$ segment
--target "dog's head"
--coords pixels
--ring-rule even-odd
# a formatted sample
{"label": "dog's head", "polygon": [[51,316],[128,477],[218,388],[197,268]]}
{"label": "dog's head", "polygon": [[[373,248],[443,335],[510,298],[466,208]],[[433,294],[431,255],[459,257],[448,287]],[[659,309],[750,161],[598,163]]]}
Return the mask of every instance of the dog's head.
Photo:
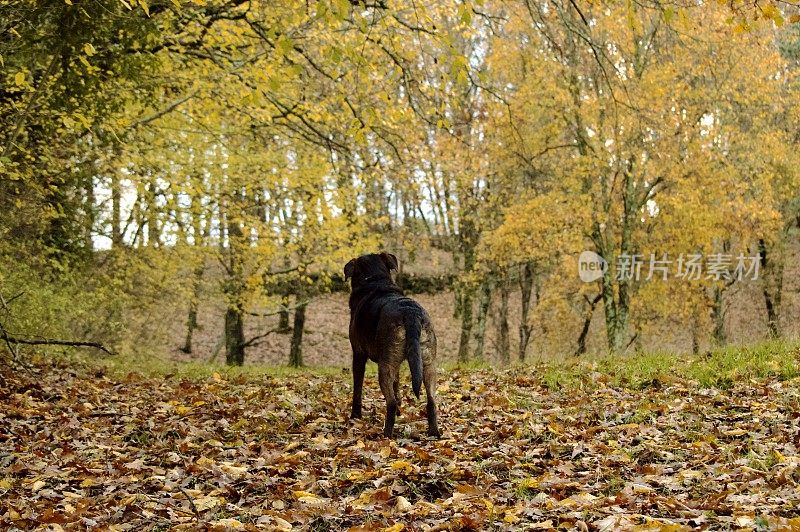
{"label": "dog's head", "polygon": [[352,285],[354,288],[364,283],[382,280],[393,282],[391,275],[392,270],[397,271],[399,264],[395,255],[384,252],[377,254],[367,254],[351,260],[345,265],[344,270],[345,280],[352,279]]}

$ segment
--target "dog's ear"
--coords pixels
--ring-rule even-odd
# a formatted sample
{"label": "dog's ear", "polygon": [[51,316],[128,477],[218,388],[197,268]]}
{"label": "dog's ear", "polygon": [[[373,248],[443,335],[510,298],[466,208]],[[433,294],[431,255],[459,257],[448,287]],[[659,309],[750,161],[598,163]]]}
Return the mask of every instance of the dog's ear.
{"label": "dog's ear", "polygon": [[352,259],[345,265],[344,270],[345,281],[352,277],[355,263],[355,259]]}
{"label": "dog's ear", "polygon": [[390,253],[382,252],[380,255],[382,259],[386,265],[389,270],[399,270],[399,264],[398,260],[396,256]]}

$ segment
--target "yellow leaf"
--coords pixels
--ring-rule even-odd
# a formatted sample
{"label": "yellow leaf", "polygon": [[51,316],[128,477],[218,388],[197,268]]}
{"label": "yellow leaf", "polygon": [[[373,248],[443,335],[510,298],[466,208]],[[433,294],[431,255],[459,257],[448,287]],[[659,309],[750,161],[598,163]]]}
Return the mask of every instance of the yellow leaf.
{"label": "yellow leaf", "polygon": [[298,498],[304,497],[315,498],[320,498],[315,494],[310,492],[299,490],[295,491],[293,491],[293,494]]}
{"label": "yellow leaf", "polygon": [[413,505],[405,498],[398,495],[396,503],[396,509],[401,512],[407,512],[413,510]]}
{"label": "yellow leaf", "polygon": [[391,468],[396,470],[401,469],[405,471],[405,473],[412,473],[413,469],[412,465],[406,461],[399,460],[395,461],[391,464]]}
{"label": "yellow leaf", "polygon": [[193,501],[195,506],[199,512],[213,508],[219,505],[220,501],[218,497],[206,496]]}
{"label": "yellow leaf", "polygon": [[405,527],[402,523],[397,523],[389,527],[383,529],[382,528],[383,532],[398,532],[402,531]]}
{"label": "yellow leaf", "polygon": [[361,471],[356,470],[352,470],[348,472],[347,476],[347,480],[354,481],[360,480],[364,478],[364,473]]}
{"label": "yellow leaf", "polygon": [[18,72],[15,76],[14,80],[16,85],[18,86],[22,86],[24,85],[26,80],[26,76],[24,72]]}
{"label": "yellow leaf", "polygon": [[87,56],[92,56],[96,54],[96,50],[95,49],[91,43],[86,43],[83,48],[84,52]]}
{"label": "yellow leaf", "polygon": [[236,519],[230,518],[226,518],[220,520],[214,521],[210,523],[214,529],[226,530],[231,529],[239,529],[244,528],[244,524]]}
{"label": "yellow leaf", "polygon": [[242,476],[246,474],[248,470],[247,467],[241,467],[228,464],[223,464],[220,466],[220,470],[232,477],[237,478]]}
{"label": "yellow leaf", "polygon": [[740,428],[735,428],[737,429],[733,429],[725,431],[724,434],[728,436],[739,436],[743,435],[747,433],[748,432]]}
{"label": "yellow leaf", "polygon": [[210,466],[214,465],[215,461],[204,456],[202,456],[196,460],[196,464],[202,466]]}

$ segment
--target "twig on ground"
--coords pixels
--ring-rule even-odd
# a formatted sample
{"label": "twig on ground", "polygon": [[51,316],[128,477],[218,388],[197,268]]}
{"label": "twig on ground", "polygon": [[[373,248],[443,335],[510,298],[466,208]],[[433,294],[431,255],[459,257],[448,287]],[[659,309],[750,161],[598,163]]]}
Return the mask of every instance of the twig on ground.
{"label": "twig on ground", "polygon": [[182,486],[177,486],[178,488],[184,495],[187,499],[194,514],[195,518],[199,521],[201,520],[200,514],[193,500],[186,490]]}

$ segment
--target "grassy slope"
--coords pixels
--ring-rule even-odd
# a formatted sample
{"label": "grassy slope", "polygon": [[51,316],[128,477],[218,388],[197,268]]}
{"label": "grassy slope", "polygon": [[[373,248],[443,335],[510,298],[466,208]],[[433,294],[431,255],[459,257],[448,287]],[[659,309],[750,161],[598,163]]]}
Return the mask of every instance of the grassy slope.
{"label": "grassy slope", "polygon": [[[744,379],[772,377],[783,380],[800,376],[798,361],[800,354],[800,342],[780,340],[744,347],[730,347],[713,350],[697,355],[662,352],[634,354],[622,357],[615,356],[572,358],[565,361],[538,362],[532,365],[515,365],[518,370],[538,373],[547,387],[554,388],[578,386],[593,374],[619,386],[639,388],[675,377],[697,381],[700,386],[729,387],[733,382]],[[310,373],[322,375],[340,374],[348,370],[337,367],[314,366],[298,369],[282,366],[251,364],[241,367],[229,367],[224,365],[199,362],[173,362],[150,356],[134,360],[110,357],[100,360],[81,357],[80,362],[98,364],[119,375],[134,371],[150,376],[167,375],[189,378],[207,378],[216,373],[229,377],[257,377],[266,375],[276,377],[289,377],[293,375]],[[447,361],[442,369],[446,372],[459,367],[478,370],[491,369],[487,363],[472,363],[465,366]],[[368,372],[376,370],[375,364],[368,364]]]}

